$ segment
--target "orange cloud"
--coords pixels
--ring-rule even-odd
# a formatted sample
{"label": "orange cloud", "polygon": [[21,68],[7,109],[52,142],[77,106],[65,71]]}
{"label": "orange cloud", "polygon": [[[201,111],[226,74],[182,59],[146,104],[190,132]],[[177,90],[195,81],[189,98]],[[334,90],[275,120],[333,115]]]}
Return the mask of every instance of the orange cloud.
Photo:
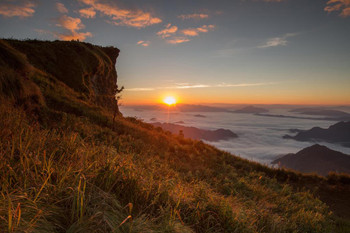
{"label": "orange cloud", "polygon": [[67,34],[56,34],[57,37],[62,40],[68,40],[66,41],[73,40],[77,40],[84,41],[87,37],[91,37],[93,35],[89,32],[71,32]]}
{"label": "orange cloud", "polygon": [[193,13],[195,14],[186,14],[180,15],[177,17],[184,20],[187,19],[204,19],[209,17],[209,15],[207,14],[199,14]]}
{"label": "orange cloud", "polygon": [[110,22],[116,25],[121,25],[139,28],[141,28],[162,22],[161,18],[153,17],[150,13],[139,10],[120,9],[115,3],[105,2],[102,3],[100,0],[79,0],[80,2],[85,4],[91,7],[94,11],[98,11],[112,19]]}
{"label": "orange cloud", "polygon": [[58,2],[57,4],[56,2],[56,8],[59,12],[63,14],[68,13],[68,9],[64,6],[64,4]]}
{"label": "orange cloud", "polygon": [[330,0],[327,2],[327,6],[324,9],[325,11],[329,13],[335,11],[340,11],[340,16],[345,17],[346,17],[350,16],[350,0]]}
{"label": "orange cloud", "polygon": [[150,43],[149,41],[145,41],[141,40],[142,41],[138,41],[137,44],[142,46],[147,47],[151,44]]}
{"label": "orange cloud", "polygon": [[82,23],[80,18],[75,18],[64,15],[58,19],[58,24],[55,25],[66,29],[73,32],[74,31],[82,29],[85,27]]}
{"label": "orange cloud", "polygon": [[169,40],[168,38],[167,43],[172,44],[178,44],[190,41],[188,38],[184,37],[175,37],[170,39]]}
{"label": "orange cloud", "polygon": [[15,16],[22,18],[29,17],[33,16],[33,15],[35,12],[34,8],[36,7],[36,3],[35,5],[32,1],[17,1],[17,3],[16,5],[16,1],[12,1],[6,0],[4,2],[0,3],[0,15],[2,15],[5,17],[17,17]]}
{"label": "orange cloud", "polygon": [[85,28],[85,27],[84,23],[83,25],[80,18],[75,18],[64,15],[58,19],[58,23],[55,25],[61,27],[69,31],[70,32],[61,34],[59,33],[55,34],[59,39],[64,40],[84,40],[88,37],[90,37],[93,35],[89,32],[78,32],[78,30]]}
{"label": "orange cloud", "polygon": [[80,9],[79,12],[81,17],[88,18],[94,18],[96,14],[96,10],[95,12],[94,8],[91,7],[91,8]]}
{"label": "orange cloud", "polygon": [[209,31],[209,30],[213,30],[215,27],[214,25],[203,25],[202,27],[194,28],[183,29],[181,32],[183,32],[181,33],[187,36],[198,36],[200,32],[201,33],[205,33]]}
{"label": "orange cloud", "polygon": [[177,32],[178,28],[177,26],[171,26],[171,24],[168,24],[165,29],[161,30],[162,31],[157,32],[157,35],[163,37],[161,38],[166,38],[171,36],[171,34],[173,34]]}

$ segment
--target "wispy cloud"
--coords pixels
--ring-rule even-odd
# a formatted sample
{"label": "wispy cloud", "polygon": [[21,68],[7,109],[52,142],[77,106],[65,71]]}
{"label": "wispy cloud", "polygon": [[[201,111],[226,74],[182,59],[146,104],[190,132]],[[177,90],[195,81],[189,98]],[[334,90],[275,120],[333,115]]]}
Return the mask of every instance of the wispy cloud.
{"label": "wispy cloud", "polygon": [[197,84],[181,83],[177,83],[173,86],[168,86],[148,88],[128,88],[124,90],[129,91],[152,91],[166,89],[188,89],[207,88],[223,88],[238,87],[242,87],[261,86],[272,85],[277,84],[274,82],[269,82],[265,83],[249,83],[229,84],[225,83],[215,84],[210,84],[212,85],[206,84]]}
{"label": "wispy cloud", "polygon": [[137,44],[142,46],[147,47],[150,45],[150,41],[145,41],[141,40],[137,42]]}
{"label": "wispy cloud", "polygon": [[268,39],[265,43],[257,47],[260,48],[266,48],[280,46],[286,46],[288,43],[288,38],[293,37],[299,35],[296,33],[288,33],[280,37],[276,37]]}
{"label": "wispy cloud", "polygon": [[327,6],[324,9],[325,11],[329,13],[335,11],[340,11],[340,13],[339,15],[343,17],[347,17],[350,16],[350,0],[330,0],[327,2]]}
{"label": "wispy cloud", "polygon": [[178,16],[178,18],[183,19],[181,20],[192,19],[204,19],[209,18],[209,15],[208,14],[198,13],[200,14],[196,13],[192,13],[194,14],[183,14]]}
{"label": "wispy cloud", "polygon": [[170,39],[169,40],[168,38],[166,42],[170,44],[178,44],[188,42],[191,40],[185,37],[174,37]]}
{"label": "wispy cloud", "polygon": [[82,3],[91,7],[95,11],[99,11],[104,15],[110,17],[110,22],[116,25],[120,25],[133,27],[140,28],[146,27],[151,25],[160,23],[163,21],[159,18],[154,16],[149,12],[145,12],[139,9],[132,10],[130,9],[123,9],[116,5],[115,1],[105,1],[103,2],[99,0],[78,0]]}
{"label": "wispy cloud", "polygon": [[171,24],[168,24],[165,29],[162,30],[157,33],[157,35],[163,37],[161,38],[166,39],[167,44],[179,44],[183,43],[188,42],[190,41],[190,37],[198,36],[200,32],[201,33],[205,33],[209,31],[210,30],[212,30],[216,27],[213,25],[204,25],[200,27],[194,28],[189,28],[178,31],[178,27],[176,26],[171,26]]}
{"label": "wispy cloud", "polygon": [[96,10],[95,12],[94,8],[91,7],[89,8],[80,9],[79,12],[80,16],[84,18],[94,18],[96,14]]}
{"label": "wispy cloud", "polygon": [[124,89],[124,91],[153,91],[157,89],[154,88],[131,88],[127,89]]}
{"label": "wispy cloud", "polygon": [[61,27],[67,30],[69,32],[65,33],[58,33],[54,34],[60,39],[65,40],[85,40],[87,37],[91,37],[93,35],[89,32],[77,32],[80,30],[86,27],[85,26],[82,22],[80,18],[76,18],[70,17],[66,15],[64,15],[59,18],[58,18],[56,26]]}
{"label": "wispy cloud", "polygon": [[64,14],[68,13],[68,10],[63,3],[57,2],[56,4],[56,8],[60,13]]}
{"label": "wispy cloud", "polygon": [[283,2],[287,0],[285,0],[262,0],[265,2]]}
{"label": "wispy cloud", "polygon": [[205,33],[209,31],[210,30],[212,30],[216,27],[213,25],[203,25],[203,26],[196,28],[192,28],[184,29],[180,32],[183,32],[181,33],[187,36],[198,36],[200,32],[201,33]]}
{"label": "wispy cloud", "polygon": [[33,1],[27,0],[22,0],[18,1],[14,0],[2,0],[0,4],[0,15],[2,15],[5,17],[18,17],[22,18],[31,17],[35,13],[35,9],[36,5]]}
{"label": "wispy cloud", "polygon": [[171,24],[167,24],[165,29],[162,30],[157,32],[157,35],[163,37],[161,38],[165,38],[170,37],[170,36],[178,31],[178,27],[174,25],[172,26]]}

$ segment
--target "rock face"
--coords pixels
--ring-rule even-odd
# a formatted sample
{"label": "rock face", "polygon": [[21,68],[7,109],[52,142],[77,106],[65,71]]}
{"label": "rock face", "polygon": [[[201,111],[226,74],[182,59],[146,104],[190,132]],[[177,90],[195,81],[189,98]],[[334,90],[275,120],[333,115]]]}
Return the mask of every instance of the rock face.
{"label": "rock face", "polygon": [[260,108],[252,106],[249,106],[245,107],[241,109],[233,111],[235,113],[250,113],[255,114],[268,112],[268,110],[263,108]]}
{"label": "rock face", "polygon": [[[33,76],[44,76],[49,79],[54,80],[59,80],[79,94],[81,99],[87,100],[102,107],[110,108],[115,108],[116,104],[115,96],[117,89],[117,75],[115,67],[116,61],[120,51],[116,48],[112,47],[103,47],[81,42],[73,41],[44,41],[30,40],[26,41],[10,40],[0,40],[1,53],[6,55],[0,57],[0,67],[7,69],[7,77],[12,73],[17,73],[17,78],[29,78]],[[7,58],[11,56],[11,61]]]}
{"label": "rock face", "polygon": [[291,169],[306,173],[310,173],[314,172],[323,175],[327,175],[329,172],[350,173],[350,156],[337,151],[332,150],[324,146],[316,144],[300,151],[295,154],[288,154],[280,158],[273,161],[272,164],[278,164],[282,167],[290,168]]}
{"label": "rock face", "polygon": [[231,131],[226,129],[208,130],[199,129],[194,127],[188,127],[180,125],[168,123],[162,123],[156,122],[158,123],[151,123],[156,127],[160,127],[175,134],[179,134],[181,130],[184,136],[185,137],[190,138],[198,140],[203,139],[203,140],[212,141],[227,140],[231,138],[237,138],[238,136],[234,133]]}
{"label": "rock face", "polygon": [[312,140],[324,141],[332,143],[338,143],[344,146],[349,147],[350,147],[350,121],[346,122],[339,122],[335,124],[330,126],[328,129],[324,129],[319,127],[315,127],[309,130],[303,131],[301,130],[295,131],[298,132],[296,136],[285,135],[284,138],[289,139],[294,139],[300,141],[314,141]]}

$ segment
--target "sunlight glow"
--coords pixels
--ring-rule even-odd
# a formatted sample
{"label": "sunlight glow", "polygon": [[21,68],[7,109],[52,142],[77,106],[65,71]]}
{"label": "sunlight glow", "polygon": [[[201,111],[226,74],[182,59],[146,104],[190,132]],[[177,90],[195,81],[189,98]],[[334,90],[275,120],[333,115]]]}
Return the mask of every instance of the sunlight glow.
{"label": "sunlight glow", "polygon": [[175,98],[171,96],[167,96],[163,101],[164,103],[170,106],[176,104],[176,99]]}

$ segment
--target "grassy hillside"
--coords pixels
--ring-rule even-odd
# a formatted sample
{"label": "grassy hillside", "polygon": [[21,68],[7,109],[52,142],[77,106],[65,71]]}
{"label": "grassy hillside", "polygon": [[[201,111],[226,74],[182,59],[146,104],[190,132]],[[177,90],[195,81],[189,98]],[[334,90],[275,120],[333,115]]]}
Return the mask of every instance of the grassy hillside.
{"label": "grassy hillside", "polygon": [[[84,90],[64,78],[64,73],[55,74],[56,67],[46,68],[45,60],[41,61],[40,43],[46,43],[51,50],[51,55],[63,59],[56,50],[66,46],[74,50],[86,47],[102,61],[110,57],[109,52],[114,50],[76,42],[0,41],[1,57],[0,96],[0,232],[285,232],[340,232],[345,232],[349,230],[346,220],[337,218],[326,204],[316,197],[326,201],[339,216],[346,217],[347,194],[349,190],[349,177],[333,175],[327,178],[303,175],[289,171],[277,170],[245,160],[219,150],[200,141],[185,139],[132,118],[117,117],[116,123],[112,121],[113,109],[108,105],[102,105],[93,98],[83,98]],[[74,58],[76,63],[66,61],[68,70],[81,61],[79,56]],[[100,70],[100,63],[86,65],[85,69]],[[105,63],[105,70],[113,70],[114,64],[113,59],[109,59],[113,63]],[[337,194],[337,202],[331,194]],[[42,55],[47,57],[45,48]],[[98,93],[92,88],[93,93]]]}

